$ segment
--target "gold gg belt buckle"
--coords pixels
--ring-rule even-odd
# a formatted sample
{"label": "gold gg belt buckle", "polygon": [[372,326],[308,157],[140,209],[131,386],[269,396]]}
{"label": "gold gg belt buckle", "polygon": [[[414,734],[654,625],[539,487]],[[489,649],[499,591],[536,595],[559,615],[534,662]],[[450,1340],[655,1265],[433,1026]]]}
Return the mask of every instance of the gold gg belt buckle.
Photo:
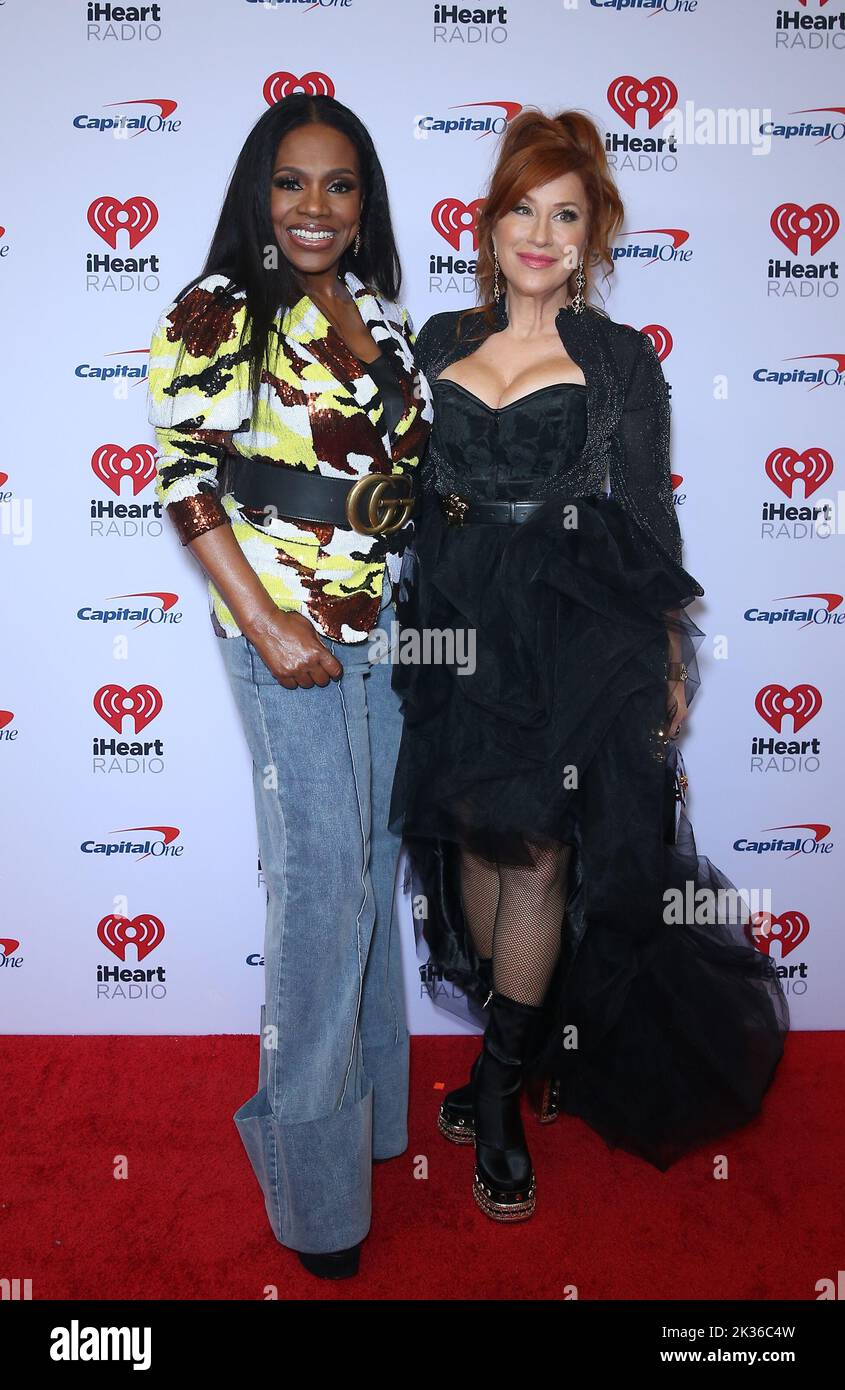
{"label": "gold gg belt buckle", "polygon": [[390,533],[402,527],[410,518],[414,508],[413,479],[409,474],[387,475],[373,473],[364,475],[350,487],[345,504],[345,512],[348,523],[356,532],[369,535]]}

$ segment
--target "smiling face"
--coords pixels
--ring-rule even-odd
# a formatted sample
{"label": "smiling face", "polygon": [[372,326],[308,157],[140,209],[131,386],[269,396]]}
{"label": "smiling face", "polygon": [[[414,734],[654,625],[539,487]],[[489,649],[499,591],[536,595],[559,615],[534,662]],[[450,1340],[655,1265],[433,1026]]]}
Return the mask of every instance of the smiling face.
{"label": "smiling face", "polygon": [[289,132],[278,145],[274,161],[271,185],[271,216],[278,244],[286,258],[301,275],[323,274],[332,270],[354,238],[359,227],[363,190],[356,147],[348,137],[331,126],[311,122]]}
{"label": "smiling face", "polygon": [[493,231],[493,240],[501,270],[509,285],[522,294],[547,296],[564,287],[584,252],[588,231],[588,208],[583,182],[578,174],[568,173],[532,189],[498,220]]}

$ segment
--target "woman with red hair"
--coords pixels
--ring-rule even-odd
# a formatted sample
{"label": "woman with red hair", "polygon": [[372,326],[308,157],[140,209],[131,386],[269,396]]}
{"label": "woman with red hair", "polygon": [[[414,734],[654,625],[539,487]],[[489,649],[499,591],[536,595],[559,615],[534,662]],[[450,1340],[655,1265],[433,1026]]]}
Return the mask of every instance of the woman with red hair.
{"label": "woman with red hair", "polygon": [[708,858],[698,855],[681,799],[686,782],[675,742],[698,684],[696,653],[704,634],[685,610],[704,589],[684,568],[670,472],[668,390],[653,341],[591,302],[596,272],[614,270],[610,250],[624,215],[596,124],[572,110],[552,118],[528,109],[508,124],[478,222],[478,308],[434,315],[419,333],[414,350],[434,394],[434,425],[423,467],[424,506],[400,584],[399,624],[452,639],[440,664],[396,666],[392,681],[403,697],[404,731],[393,789],[390,827],[402,831],[434,970],[461,987],[487,1028],[469,1083],[446,1096],[437,1124],[447,1139],[475,1145],[474,1197],[488,1217],[514,1222],[533,1214],[536,1184],[518,1108],[524,1080],[545,1120],[562,1110],[581,1117],[606,1139],[664,1170],[689,1148],[752,1119],[782,1054],[789,1013],[773,960],[755,949],[747,902]]}

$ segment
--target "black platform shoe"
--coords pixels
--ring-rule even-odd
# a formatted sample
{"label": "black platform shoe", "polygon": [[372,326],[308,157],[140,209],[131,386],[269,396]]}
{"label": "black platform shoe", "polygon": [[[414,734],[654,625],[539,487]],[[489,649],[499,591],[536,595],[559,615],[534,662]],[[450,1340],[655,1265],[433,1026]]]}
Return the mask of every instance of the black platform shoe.
{"label": "black platform shoe", "polygon": [[[475,1124],[473,1108],[473,1081],[480,1059],[480,1053],[472,1066],[469,1083],[446,1094],[442,1103],[437,1120],[437,1126],[441,1134],[455,1144],[466,1145],[473,1143],[475,1138]],[[541,1124],[553,1123],[560,1116],[560,1082],[553,1078],[533,1076],[525,1078],[523,1087],[530,1110]]]}
{"label": "black platform shoe", "polygon": [[480,1053],[471,1067],[469,1083],[446,1094],[441,1105],[437,1120],[437,1126],[442,1135],[455,1144],[462,1145],[475,1143],[475,1127],[473,1107],[473,1083],[480,1060]]}
{"label": "black platform shoe", "polygon": [[531,1159],[526,1145],[520,1110],[524,1063],[532,1035],[543,1011],[541,1007],[522,1004],[495,992],[490,1005],[490,1016],[474,1081],[474,1097],[476,1166],[473,1184],[473,1197],[483,1212],[494,1220],[512,1222],[529,1218],[535,1210],[536,1185]]}
{"label": "black platform shoe", "polygon": [[310,1273],[320,1278],[339,1279],[353,1276],[358,1273],[361,1242],[354,1246],[343,1250],[332,1252],[296,1252],[301,1263]]}
{"label": "black platform shoe", "polygon": [[524,1078],[524,1089],[529,1106],[541,1124],[551,1123],[558,1119],[560,1114],[560,1081],[555,1078],[536,1076]]}

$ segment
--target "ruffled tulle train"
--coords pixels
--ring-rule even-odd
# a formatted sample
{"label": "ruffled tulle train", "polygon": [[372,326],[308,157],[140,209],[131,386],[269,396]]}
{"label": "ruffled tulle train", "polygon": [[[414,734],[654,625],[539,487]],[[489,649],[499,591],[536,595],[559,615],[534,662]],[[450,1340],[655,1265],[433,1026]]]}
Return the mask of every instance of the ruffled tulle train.
{"label": "ruffled tulle train", "polygon": [[528,1070],[561,1078],[561,1108],[589,1123],[603,1138],[664,1170],[685,1152],[754,1118],[782,1054],[789,1018],[786,999],[764,940],[755,937],[753,907],[695,846],[691,823],[676,796],[676,745],[667,739],[666,658],[687,663],[686,704],[699,688],[697,653],[704,635],[687,612],[696,582],[650,541],[612,497],[557,497],[518,526],[450,526],[430,498],[403,570],[397,612],[402,634],[438,633],[440,660],[395,664],[393,682],[403,701],[405,723],[393,790],[390,826],[405,837],[410,889],[425,911],[415,920],[434,969],[464,993],[447,993],[443,1002],[481,1024],[487,988],[463,911],[459,862],[462,847],[499,864],[529,865],[538,846],[573,846],[559,963],[546,997],[545,1021],[535,1040]]}

